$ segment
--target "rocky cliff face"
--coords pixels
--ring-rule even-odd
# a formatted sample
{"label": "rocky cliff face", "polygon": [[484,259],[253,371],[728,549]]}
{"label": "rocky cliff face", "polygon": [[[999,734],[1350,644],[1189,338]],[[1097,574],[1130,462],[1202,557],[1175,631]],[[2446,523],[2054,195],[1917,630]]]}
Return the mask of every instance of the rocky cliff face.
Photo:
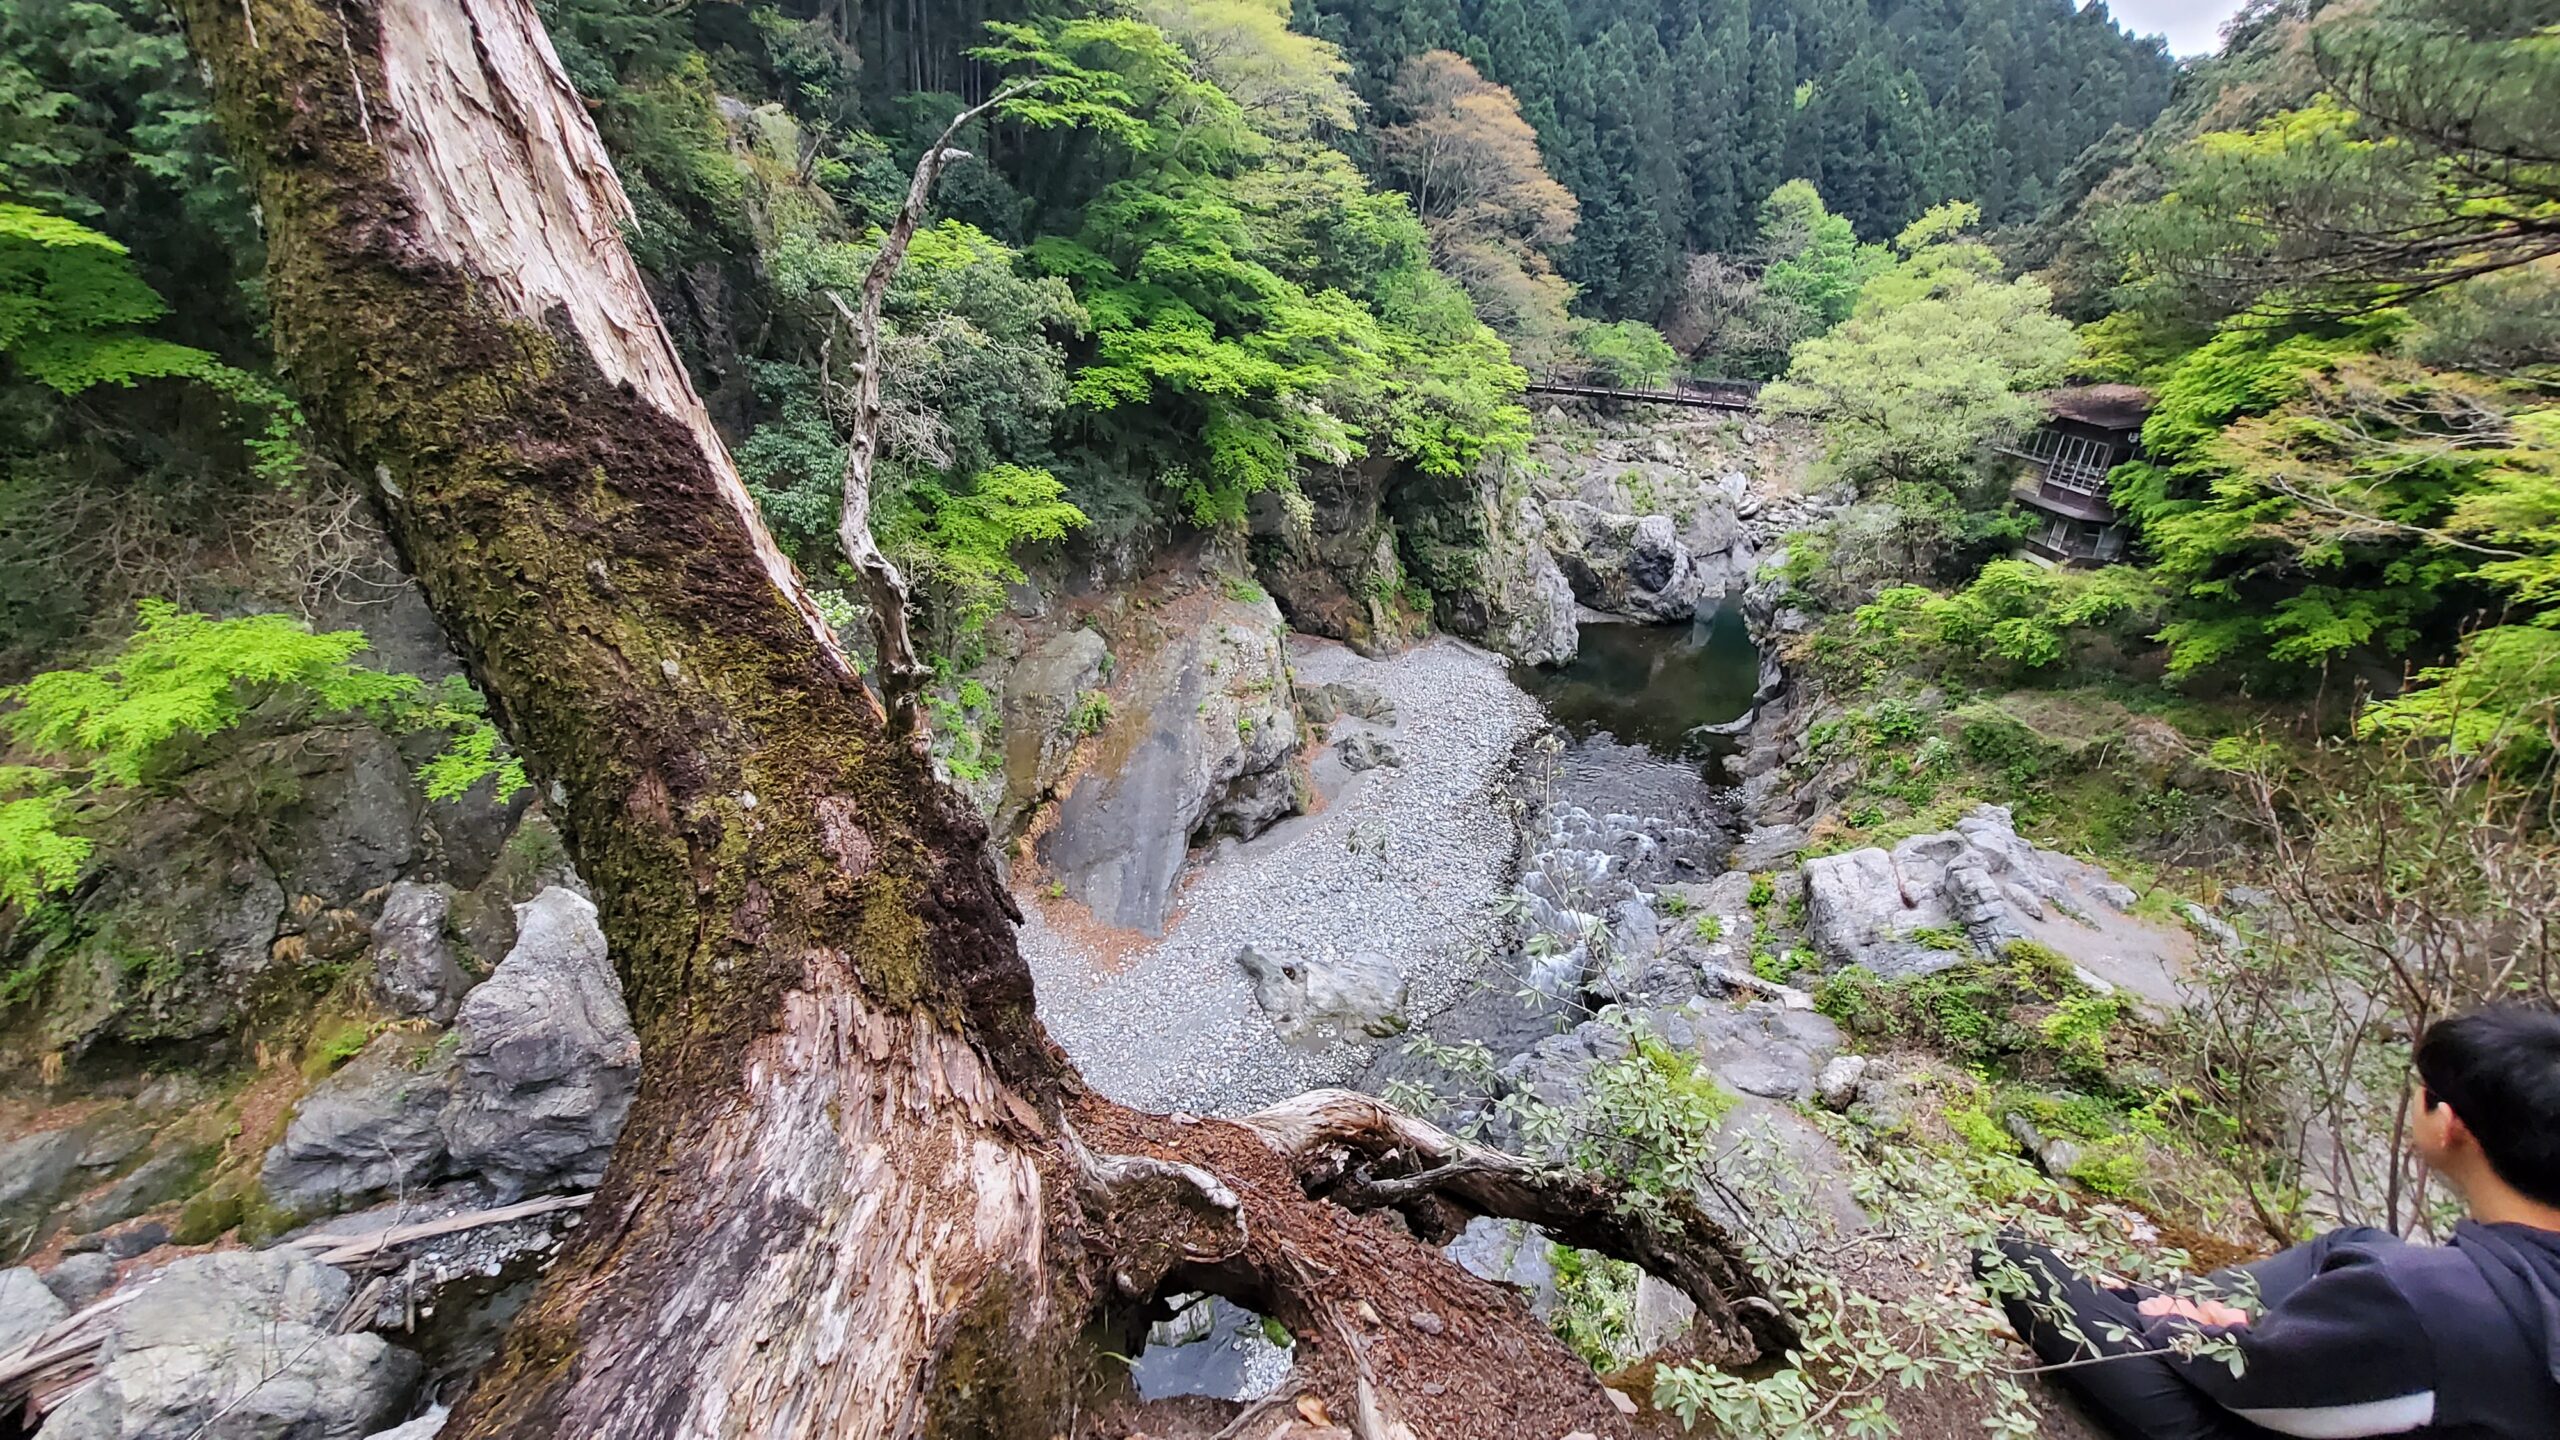
{"label": "rocky cliff face", "polygon": [[[1225,834],[1249,838],[1300,807],[1299,780],[1291,762],[1301,740],[1295,701],[1281,646],[1281,614],[1269,597],[1232,576],[1215,581],[1194,570],[1160,578],[1159,599],[1119,623],[1125,637],[1107,689],[1108,715],[1031,847],[1041,874],[1106,926],[1160,934],[1173,902],[1174,885],[1190,846]],[[1034,742],[1016,732],[1008,743],[1027,747]]]}

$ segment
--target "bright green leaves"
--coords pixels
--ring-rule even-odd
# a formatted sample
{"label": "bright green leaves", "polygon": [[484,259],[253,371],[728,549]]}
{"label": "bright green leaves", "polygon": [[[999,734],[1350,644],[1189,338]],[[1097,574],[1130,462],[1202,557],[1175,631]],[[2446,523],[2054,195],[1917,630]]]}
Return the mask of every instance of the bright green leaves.
{"label": "bright green leaves", "polygon": [[168,306],[137,274],[124,245],[77,222],[21,205],[0,203],[0,349],[27,378],[69,397],[102,385],[130,386],[150,379],[186,379],[208,386],[256,424],[246,442],[259,473],[274,481],[292,479],[304,460],[295,436],[300,419],[291,402],[262,378],[225,364],[207,351],[154,338],[133,328],[163,317]]}
{"label": "bright green leaves", "polygon": [[354,662],[368,643],[359,631],[315,633],[291,616],[264,614],[218,620],[156,600],[141,603],[136,632],[94,667],[51,670],[0,692],[0,702],[14,705],[0,721],[13,743],[51,764],[0,768],[0,899],[26,908],[73,883],[91,842],[63,829],[85,794],[118,788],[169,785],[187,762],[190,745],[234,730],[255,713],[291,720],[357,715],[403,732],[439,730],[454,737],[420,772],[430,798],[455,799],[481,778],[496,776],[501,799],[527,784],[520,761],[503,753],[480,696],[458,676],[431,690],[413,676],[375,670]]}
{"label": "bright green leaves", "polygon": [[170,742],[182,735],[211,736],[236,726],[254,705],[271,696],[288,693],[324,715],[360,711],[378,714],[417,695],[417,681],[351,664],[351,657],[367,645],[359,631],[316,634],[290,617],[270,614],[223,621],[179,610],[165,601],[145,601],[140,608],[140,625],[121,650],[94,668],[49,671],[0,694],[17,706],[2,722],[17,742],[119,784],[139,784]]}
{"label": "bright green leaves", "polygon": [[[1434,474],[1462,473],[1489,450],[1523,445],[1527,417],[1511,402],[1524,378],[1448,283],[1430,272],[1421,228],[1401,202],[1371,193],[1337,153],[1305,143],[1221,128],[1235,105],[1208,76],[1296,74],[1320,93],[1320,66],[1298,52],[1256,60],[1225,51],[1190,55],[1180,78],[1166,71],[1161,52],[1114,32],[1129,96],[1167,98],[1218,125],[1163,134],[1173,121],[1150,107],[1159,133],[1131,157],[1131,172],[1088,201],[1079,234],[1035,241],[1029,256],[1046,273],[1072,283],[1094,327],[1094,355],[1074,378],[1068,396],[1159,457],[1154,467],[1186,520],[1206,527],[1241,523],[1251,495],[1294,491],[1304,467],[1344,464],[1379,450]],[[1219,26],[1179,34],[1187,45],[1258,30]]]}
{"label": "bright green leaves", "polygon": [[1993,560],[1962,590],[1943,596],[1913,585],[1889,588],[1853,614],[1857,634],[1893,648],[1922,647],[1961,667],[2038,671],[2068,659],[2075,640],[2105,636],[2126,637],[2147,628],[2159,616],[2163,597],[2158,581],[2143,571],[2124,566],[2085,571],[2051,569],[2022,559]]}
{"label": "bright green leaves", "polygon": [[402,730],[441,730],[451,737],[446,747],[418,769],[426,798],[439,801],[457,801],[483,779],[493,779],[495,797],[503,802],[531,785],[521,758],[506,750],[490,718],[485,698],[461,675],[451,675],[417,699],[397,707],[391,719]]}
{"label": "bright green leaves", "polygon": [[1759,218],[1760,244],[1777,258],[1760,275],[1761,289],[1771,297],[1797,305],[1817,319],[1817,329],[1826,329],[1848,318],[1864,284],[1891,262],[1885,247],[1858,242],[1849,218],[1829,212],[1815,186],[1803,180],[1790,180],[1776,189],[1762,202]]}
{"label": "bright green leaves", "polygon": [[[908,575],[925,580],[928,609],[950,629],[972,629],[1001,599],[1003,584],[1022,575],[1008,552],[1017,545],[1056,540],[1087,521],[1046,470],[1017,462],[1045,454],[1053,418],[1067,402],[1066,358],[1055,336],[1083,332],[1088,318],[1064,280],[1021,272],[1015,251],[970,225],[950,220],[917,231],[884,305],[884,449],[875,482],[874,535]],[[846,451],[821,397],[818,377],[800,366],[760,365],[758,386],[779,413],[756,428],[739,449],[741,472],[788,550],[816,569],[834,552]],[[768,256],[774,292],[822,331],[832,314],[823,292],[854,293],[877,253],[878,236],[853,245],[794,230]]]}
{"label": "bright green leaves", "polygon": [[20,354],[29,346],[85,337],[98,330],[148,323],[166,313],[166,303],[134,272],[126,247],[84,225],[22,205],[0,203],[0,350]]}
{"label": "bright green leaves", "polygon": [[995,39],[969,52],[976,60],[1013,73],[1005,85],[1020,92],[999,107],[1005,117],[1033,127],[1091,130],[1134,150],[1151,150],[1187,128],[1202,132],[1200,138],[1241,125],[1240,111],[1217,87],[1194,79],[1184,54],[1158,28],[1137,20],[1079,17],[1038,26],[990,20],[986,26]]}
{"label": "bright green leaves", "polygon": [[2159,572],[2191,602],[2162,634],[2175,675],[2235,664],[2313,669],[2357,652],[2421,649],[2452,607],[2467,605],[2484,582],[2532,604],[2560,590],[2552,430],[2510,385],[2373,353],[2398,327],[2388,316],[2337,336],[2283,335],[2262,327],[2232,327],[2189,354],[2169,376],[2145,433],[2151,459],[2118,474],[2118,505],[2139,520]]}
{"label": "bright green leaves", "polygon": [[2032,390],[2057,382],[2077,353],[2077,337],[2050,309],[2051,293],[2031,278],[2002,282],[1998,262],[1986,246],[1960,237],[1970,206],[1948,206],[1932,212],[1905,234],[1915,245],[1901,260],[1866,279],[1844,324],[1795,347],[1786,379],[1764,389],[1761,404],[1773,414],[1803,417],[1821,425],[1833,467],[1853,477],[1922,480],[1952,476],[1966,470],[1984,447],[2022,432],[2039,418]]}
{"label": "bright green leaves", "polygon": [[1573,345],[1607,384],[1622,388],[1658,388],[1667,384],[1679,363],[1679,356],[1657,329],[1638,320],[1603,323],[1588,323],[1574,330]]}
{"label": "bright green leaves", "polygon": [[65,831],[74,794],[53,772],[38,767],[0,766],[0,908],[14,906],[22,914],[30,912],[47,896],[72,887],[92,848],[90,839]]}
{"label": "bright green leaves", "polygon": [[1000,463],[978,473],[970,484],[954,490],[929,477],[911,482],[875,527],[881,545],[908,573],[942,585],[965,626],[980,620],[1002,602],[1004,583],[1023,580],[1024,572],[1011,556],[1017,546],[1058,540],[1089,523],[1083,512],[1064,499],[1064,487],[1047,471]]}

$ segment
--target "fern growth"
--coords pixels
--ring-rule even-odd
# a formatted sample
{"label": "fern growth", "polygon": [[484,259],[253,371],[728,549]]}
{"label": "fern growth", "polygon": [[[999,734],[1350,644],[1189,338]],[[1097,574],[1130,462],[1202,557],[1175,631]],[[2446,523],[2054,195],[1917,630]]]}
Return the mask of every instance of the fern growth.
{"label": "fern growth", "polygon": [[502,800],[528,784],[520,760],[504,751],[481,696],[458,676],[432,689],[413,676],[376,670],[355,662],[368,643],[356,630],[316,633],[287,615],[266,614],[218,620],[154,599],[140,604],[137,629],[118,651],[92,668],[51,670],[0,692],[0,701],[14,705],[0,720],[11,741],[48,765],[0,767],[0,901],[27,910],[73,884],[94,843],[64,828],[83,793],[165,783],[174,750],[188,740],[220,736],[262,708],[297,718],[359,715],[397,731],[441,730],[451,736],[446,748],[421,766],[420,779],[430,799],[455,800],[484,777],[493,777]]}
{"label": "fern growth", "polygon": [[153,379],[187,379],[220,394],[251,427],[243,441],[260,476],[285,482],[299,475],[305,457],[297,439],[301,416],[288,398],[262,377],[224,363],[209,351],[148,336],[137,328],[166,315],[168,304],[140,277],[124,245],[75,221],[24,205],[0,203],[0,350],[29,378],[67,397],[104,385],[130,386]]}
{"label": "fern growth", "polygon": [[49,671],[0,695],[18,704],[3,722],[18,743],[114,784],[139,785],[166,745],[182,735],[207,737],[232,729],[255,705],[280,697],[323,715],[362,712],[389,720],[394,707],[419,699],[420,682],[351,663],[367,643],[358,631],[315,633],[289,617],[272,613],[218,621],[156,600],[141,603],[138,629],[121,650],[95,668]]}
{"label": "fern growth", "polygon": [[71,887],[89,854],[93,842],[62,829],[72,792],[51,772],[37,767],[0,766],[0,907],[15,906],[22,912],[32,911],[45,895]]}

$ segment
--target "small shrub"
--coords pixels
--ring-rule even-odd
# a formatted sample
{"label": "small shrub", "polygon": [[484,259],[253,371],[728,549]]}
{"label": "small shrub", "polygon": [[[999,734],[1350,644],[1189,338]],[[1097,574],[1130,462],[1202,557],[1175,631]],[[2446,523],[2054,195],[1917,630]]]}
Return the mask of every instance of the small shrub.
{"label": "small shrub", "polygon": [[1634,1299],[1641,1271],[1634,1264],[1556,1244],[1550,1248],[1550,1261],[1556,1282],[1557,1302],[1549,1321],[1555,1333],[1599,1372],[1615,1370],[1635,1359]]}
{"label": "small shrub", "polygon": [[1969,1104],[1949,1110],[1946,1117],[1950,1128],[1974,1153],[1985,1156],[2006,1156],[2016,1154],[2018,1148],[2014,1139],[2003,1126],[1978,1104]]}
{"label": "small shrub", "polygon": [[1772,873],[1763,871],[1752,874],[1747,895],[1747,902],[1754,911],[1764,910],[1773,901],[1775,890],[1775,878]]}
{"label": "small shrub", "polygon": [[2109,1042],[2125,1012],[2122,1000],[2117,996],[2077,995],[2064,999],[2057,1010],[2039,1024],[2038,1041],[2066,1073],[2093,1078],[2104,1075]]}
{"label": "small shrub", "polygon": [[1878,703],[1867,711],[1868,729],[1878,741],[1893,743],[1917,739],[1926,727],[1926,715],[1906,700],[1891,698]]}
{"label": "small shrub", "polygon": [[2087,1149],[2068,1171],[2070,1178],[2095,1193],[2116,1200],[2132,1199],[2139,1194],[2149,1170],[2142,1140],[2139,1136],[2128,1133],[2105,1138]]}
{"label": "small shrub", "polygon": [[1080,691],[1066,718],[1065,732],[1070,738],[1081,739],[1100,732],[1108,723],[1112,715],[1111,701],[1105,692],[1096,689]]}
{"label": "small shrub", "polygon": [[1724,932],[1724,922],[1722,916],[1710,913],[1698,915],[1693,923],[1693,930],[1700,940],[1711,943],[1721,939]]}

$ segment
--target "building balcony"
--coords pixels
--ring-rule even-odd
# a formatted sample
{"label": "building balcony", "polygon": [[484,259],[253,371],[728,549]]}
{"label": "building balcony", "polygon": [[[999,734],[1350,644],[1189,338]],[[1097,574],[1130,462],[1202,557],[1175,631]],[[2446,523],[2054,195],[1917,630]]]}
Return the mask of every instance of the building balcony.
{"label": "building balcony", "polygon": [[2021,505],[2047,514],[2063,516],[2075,520],[2111,525],[2118,516],[2104,492],[2093,492],[2075,485],[2058,482],[2047,472],[2031,470],[2012,487],[2011,496]]}

